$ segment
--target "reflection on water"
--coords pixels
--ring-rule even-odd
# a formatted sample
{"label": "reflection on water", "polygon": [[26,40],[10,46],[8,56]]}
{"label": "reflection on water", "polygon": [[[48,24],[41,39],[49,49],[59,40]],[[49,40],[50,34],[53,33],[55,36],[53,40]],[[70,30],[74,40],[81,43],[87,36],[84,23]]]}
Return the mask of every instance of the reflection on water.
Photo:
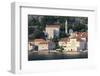
{"label": "reflection on water", "polygon": [[84,58],[88,58],[88,53],[86,51],[85,53],[83,52],[79,54],[67,55],[69,54],[63,54],[59,53],[61,54],[55,53],[49,53],[48,55],[40,54],[39,55],[36,51],[36,53],[29,53],[28,55],[28,59],[29,61],[36,60],[49,60],[62,59],[77,59]]}

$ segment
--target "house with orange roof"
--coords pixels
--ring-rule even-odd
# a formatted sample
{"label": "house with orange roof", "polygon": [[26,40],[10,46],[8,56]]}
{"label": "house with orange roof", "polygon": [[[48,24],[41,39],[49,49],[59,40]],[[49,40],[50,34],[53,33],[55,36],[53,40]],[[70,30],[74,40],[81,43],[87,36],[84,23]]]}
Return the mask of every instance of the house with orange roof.
{"label": "house with orange roof", "polygon": [[75,36],[78,37],[79,37],[84,40],[86,40],[88,37],[88,33],[86,32],[75,32]]}
{"label": "house with orange roof", "polygon": [[59,42],[59,46],[63,46],[64,47],[64,51],[69,52],[76,52],[86,49],[86,41],[82,39],[80,39],[82,38],[77,36],[77,38],[75,35],[74,37],[68,38],[62,38]]}
{"label": "house with orange roof", "polygon": [[48,42],[46,40],[42,39],[35,39],[34,41],[34,45],[38,47],[38,51],[43,50],[48,50]]}
{"label": "house with orange roof", "polygon": [[66,46],[66,48],[65,46],[66,51],[78,51],[77,48],[81,45],[79,43],[81,42],[76,39],[78,38],[70,38],[69,42],[68,40]]}
{"label": "house with orange roof", "polygon": [[45,40],[43,39],[34,39],[33,43],[34,41],[34,45],[38,46],[39,44],[45,42]]}
{"label": "house with orange roof", "polygon": [[59,46],[67,47],[66,46],[67,42],[71,39],[68,38],[60,38],[62,39],[58,42]]}
{"label": "house with orange roof", "polygon": [[40,42],[38,45],[38,50],[40,51],[44,50],[42,51],[47,50],[48,52],[48,42],[46,41],[42,41],[44,42]]}

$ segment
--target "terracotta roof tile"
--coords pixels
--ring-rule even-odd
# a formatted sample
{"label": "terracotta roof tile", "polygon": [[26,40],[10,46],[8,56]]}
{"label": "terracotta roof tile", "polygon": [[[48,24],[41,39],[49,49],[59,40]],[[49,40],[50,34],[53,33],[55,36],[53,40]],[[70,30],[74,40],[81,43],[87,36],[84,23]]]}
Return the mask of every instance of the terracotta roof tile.
{"label": "terracotta roof tile", "polygon": [[34,42],[39,42],[39,44],[48,44],[48,42],[43,39],[35,39]]}

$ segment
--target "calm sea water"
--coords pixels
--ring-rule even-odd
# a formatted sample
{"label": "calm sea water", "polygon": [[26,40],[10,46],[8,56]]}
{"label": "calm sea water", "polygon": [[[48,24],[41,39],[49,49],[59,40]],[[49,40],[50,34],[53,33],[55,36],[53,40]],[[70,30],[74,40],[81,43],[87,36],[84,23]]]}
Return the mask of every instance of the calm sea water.
{"label": "calm sea water", "polygon": [[47,55],[42,55],[44,54],[39,55],[38,53],[34,53],[28,54],[28,59],[29,61],[36,60],[51,60],[64,59],[77,59],[84,58],[88,58],[88,53],[86,52],[84,53],[83,53],[72,55],[60,54],[54,53],[50,53]]}

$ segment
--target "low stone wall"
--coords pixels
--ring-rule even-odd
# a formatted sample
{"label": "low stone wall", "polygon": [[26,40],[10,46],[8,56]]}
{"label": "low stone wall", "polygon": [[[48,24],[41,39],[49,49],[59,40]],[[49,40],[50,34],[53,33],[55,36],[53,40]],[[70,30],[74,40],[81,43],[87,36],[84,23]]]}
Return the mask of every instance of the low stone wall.
{"label": "low stone wall", "polygon": [[58,52],[55,50],[49,50],[49,52]]}
{"label": "low stone wall", "polygon": [[67,54],[72,55],[80,54],[80,52],[74,51],[67,51],[63,53],[69,55]]}
{"label": "low stone wall", "polygon": [[43,54],[41,55],[48,55],[49,54],[48,50],[39,50],[38,53],[39,55]]}

